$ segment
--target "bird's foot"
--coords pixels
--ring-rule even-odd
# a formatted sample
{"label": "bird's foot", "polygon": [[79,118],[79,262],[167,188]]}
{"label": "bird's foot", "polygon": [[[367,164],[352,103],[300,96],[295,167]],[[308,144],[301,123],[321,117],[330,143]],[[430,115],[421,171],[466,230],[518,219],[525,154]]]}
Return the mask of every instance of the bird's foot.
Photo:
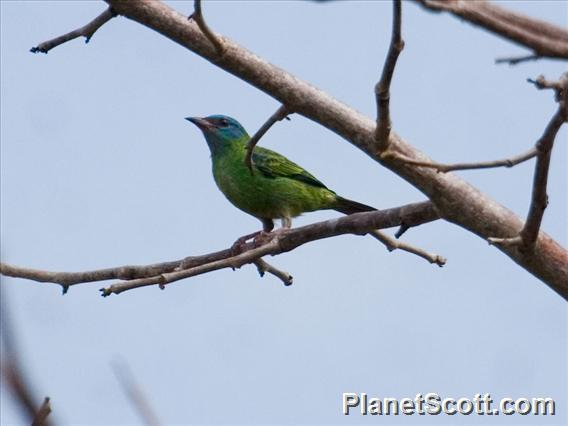
{"label": "bird's foot", "polygon": [[231,248],[231,252],[233,256],[240,254],[244,251],[245,246],[249,240],[255,238],[260,234],[264,232],[265,231],[258,231],[250,234],[245,235],[237,239],[233,244]]}
{"label": "bird's foot", "polygon": [[253,241],[255,246],[255,247],[259,247],[268,243],[273,239],[277,237],[278,235],[286,230],[285,228],[280,228],[278,229],[267,232],[268,231],[261,231],[255,236]]}

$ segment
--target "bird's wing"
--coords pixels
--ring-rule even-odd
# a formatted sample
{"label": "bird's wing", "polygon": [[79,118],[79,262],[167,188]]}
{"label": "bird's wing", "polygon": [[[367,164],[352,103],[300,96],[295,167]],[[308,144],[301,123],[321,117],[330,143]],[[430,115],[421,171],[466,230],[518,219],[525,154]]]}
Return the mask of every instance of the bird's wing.
{"label": "bird's wing", "polygon": [[254,166],[264,175],[270,178],[282,177],[295,180],[317,187],[328,189],[324,184],[304,169],[280,154],[268,149],[260,147],[256,147],[253,154],[252,158]]}

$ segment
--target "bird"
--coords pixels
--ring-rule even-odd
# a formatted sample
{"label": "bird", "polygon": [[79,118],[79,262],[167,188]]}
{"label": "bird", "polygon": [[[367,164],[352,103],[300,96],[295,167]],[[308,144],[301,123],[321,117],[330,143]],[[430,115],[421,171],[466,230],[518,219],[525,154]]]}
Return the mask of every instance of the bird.
{"label": "bird", "polygon": [[263,147],[255,147],[252,156],[252,171],[245,162],[248,141],[250,137],[242,125],[234,118],[223,115],[212,115],[205,117],[186,117],[185,119],[196,125],[203,133],[211,154],[213,177],[219,189],[231,203],[239,209],[257,218],[262,222],[263,230],[246,237],[251,237],[261,232],[268,233],[274,229],[274,219],[281,219],[283,229],[291,227],[293,218],[307,212],[332,209],[347,215],[360,212],[375,211],[375,208],[340,196],[303,168],[277,152]]}

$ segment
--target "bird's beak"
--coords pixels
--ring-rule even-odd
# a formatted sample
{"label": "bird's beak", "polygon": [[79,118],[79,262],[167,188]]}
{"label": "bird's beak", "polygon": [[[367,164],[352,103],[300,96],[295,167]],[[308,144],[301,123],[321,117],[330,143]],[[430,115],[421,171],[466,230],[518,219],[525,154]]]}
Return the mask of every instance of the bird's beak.
{"label": "bird's beak", "polygon": [[196,117],[186,117],[185,119],[193,123],[194,124],[203,131],[209,129],[213,128],[213,126],[209,121],[204,118]]}

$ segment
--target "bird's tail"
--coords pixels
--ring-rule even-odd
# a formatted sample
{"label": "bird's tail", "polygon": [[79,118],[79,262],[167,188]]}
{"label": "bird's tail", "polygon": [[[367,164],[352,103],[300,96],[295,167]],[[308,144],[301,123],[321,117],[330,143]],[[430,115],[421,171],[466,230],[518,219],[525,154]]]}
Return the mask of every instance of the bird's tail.
{"label": "bird's tail", "polygon": [[336,204],[333,209],[347,215],[355,213],[373,211],[377,210],[376,208],[354,201],[338,196],[337,195]]}

